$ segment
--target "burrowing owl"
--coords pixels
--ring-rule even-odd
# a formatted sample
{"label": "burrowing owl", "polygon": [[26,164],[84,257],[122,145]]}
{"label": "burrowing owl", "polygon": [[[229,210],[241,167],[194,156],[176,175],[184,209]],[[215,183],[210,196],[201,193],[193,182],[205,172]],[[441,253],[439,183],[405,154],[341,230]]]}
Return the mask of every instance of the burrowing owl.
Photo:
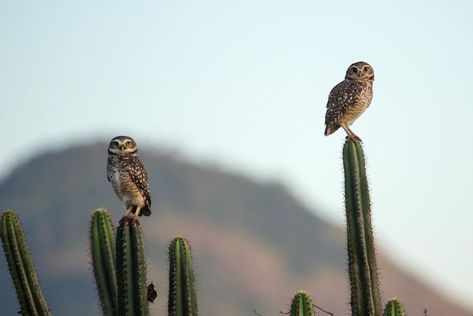
{"label": "burrowing owl", "polygon": [[143,215],[148,216],[151,214],[151,199],[149,189],[148,175],[142,163],[138,157],[138,150],[135,142],[131,137],[125,136],[117,136],[110,141],[108,148],[107,171],[107,180],[112,183],[114,190],[127,209],[125,216],[139,216]]}
{"label": "burrowing owl", "polygon": [[344,129],[350,138],[360,141],[361,140],[349,127],[366,109],[370,105],[373,94],[373,90],[374,72],[372,67],[366,62],[356,62],[347,68],[345,79],[334,87],[329,94],[325,119],[325,135],[327,136],[333,133],[340,127]]}

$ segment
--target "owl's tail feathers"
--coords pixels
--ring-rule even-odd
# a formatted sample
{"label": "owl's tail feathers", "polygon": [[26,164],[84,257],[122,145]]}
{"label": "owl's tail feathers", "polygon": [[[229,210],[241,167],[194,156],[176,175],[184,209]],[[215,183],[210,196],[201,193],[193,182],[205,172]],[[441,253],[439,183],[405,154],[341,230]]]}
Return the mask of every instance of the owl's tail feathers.
{"label": "owl's tail feathers", "polygon": [[[142,208],[141,208],[138,216],[150,216],[151,214],[151,210],[149,205],[146,205]],[[136,214],[136,210],[137,210],[136,206],[135,206],[132,211],[133,214]]]}
{"label": "owl's tail feathers", "polygon": [[328,136],[332,134],[337,130],[339,129],[339,126],[337,125],[327,125],[325,129],[325,133],[324,131],[325,136]]}
{"label": "owl's tail feathers", "polygon": [[140,211],[142,212],[138,215],[140,216],[144,215],[145,216],[150,216],[151,214],[151,210],[149,206],[147,205]]}

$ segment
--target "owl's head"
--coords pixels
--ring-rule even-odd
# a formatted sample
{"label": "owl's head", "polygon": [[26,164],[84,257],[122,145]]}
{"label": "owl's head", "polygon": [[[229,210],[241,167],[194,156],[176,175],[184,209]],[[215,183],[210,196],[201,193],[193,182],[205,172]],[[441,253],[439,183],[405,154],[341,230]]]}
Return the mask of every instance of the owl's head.
{"label": "owl's head", "polygon": [[127,136],[115,136],[110,142],[108,147],[108,151],[109,155],[120,156],[134,155],[135,156],[137,155],[138,151],[136,144],[136,143],[131,137]]}
{"label": "owl's head", "polygon": [[367,63],[362,61],[351,64],[347,69],[345,79],[351,80],[362,81],[374,81],[374,71],[372,67]]}

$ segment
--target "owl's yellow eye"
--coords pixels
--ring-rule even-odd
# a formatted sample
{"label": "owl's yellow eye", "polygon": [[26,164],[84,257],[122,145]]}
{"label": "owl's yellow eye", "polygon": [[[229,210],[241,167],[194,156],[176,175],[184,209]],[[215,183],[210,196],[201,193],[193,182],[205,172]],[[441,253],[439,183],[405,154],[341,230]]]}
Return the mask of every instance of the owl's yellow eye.
{"label": "owl's yellow eye", "polygon": [[126,146],[131,148],[132,146],[133,148],[133,143],[131,141],[127,141],[126,144]]}
{"label": "owl's yellow eye", "polygon": [[369,67],[365,66],[363,69],[364,72],[368,72],[369,71]]}
{"label": "owl's yellow eye", "polygon": [[351,70],[353,73],[357,73],[358,72],[358,68],[356,67],[352,67]]}
{"label": "owl's yellow eye", "polygon": [[112,143],[112,147],[116,148],[117,146],[118,148],[118,144],[119,145],[117,141],[113,141]]}

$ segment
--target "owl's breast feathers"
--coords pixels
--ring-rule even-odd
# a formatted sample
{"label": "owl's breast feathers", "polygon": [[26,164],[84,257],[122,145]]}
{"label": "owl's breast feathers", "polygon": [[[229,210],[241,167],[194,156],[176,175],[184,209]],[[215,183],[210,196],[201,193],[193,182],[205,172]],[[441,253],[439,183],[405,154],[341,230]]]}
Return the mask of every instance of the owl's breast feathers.
{"label": "owl's breast feathers", "polygon": [[325,131],[325,135],[329,135],[336,131],[340,126],[340,124],[347,124],[349,125],[360,116],[369,105],[372,97],[372,82],[357,81],[351,80],[344,80],[335,86],[331,91],[328,98],[326,115],[325,116],[325,123],[326,127]]}
{"label": "owl's breast feathers", "polygon": [[[107,178],[109,182],[111,182],[116,193],[122,200],[126,200],[124,204],[132,204],[139,202],[141,208],[141,215],[149,216],[151,213],[151,198],[149,190],[149,184],[147,172],[138,157],[131,156],[121,159],[117,157],[109,157],[107,163]],[[139,193],[139,197],[135,195]]]}

